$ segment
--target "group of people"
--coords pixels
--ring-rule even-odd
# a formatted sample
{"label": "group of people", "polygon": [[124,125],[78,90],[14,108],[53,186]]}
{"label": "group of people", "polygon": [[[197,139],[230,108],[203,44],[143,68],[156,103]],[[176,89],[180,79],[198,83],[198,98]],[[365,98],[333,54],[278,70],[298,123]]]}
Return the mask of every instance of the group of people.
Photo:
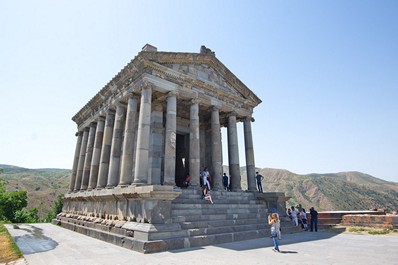
{"label": "group of people", "polygon": [[310,209],[310,227],[308,227],[307,217],[307,213],[305,209],[299,204],[297,207],[291,206],[291,208],[287,208],[286,211],[286,215],[294,222],[295,226],[299,226],[306,231],[310,230],[312,232],[315,230],[316,233],[318,229],[317,225],[318,223],[318,212],[312,206]]}
{"label": "group of people", "polygon": [[[274,246],[273,251],[280,252],[279,247],[279,242],[277,241],[281,239],[281,231],[279,214],[277,213],[276,209],[271,209],[271,213],[268,217],[268,223],[271,229],[271,237],[273,240]],[[300,203],[297,207],[292,206],[286,209],[286,215],[295,223],[295,227],[301,225],[302,229],[308,232],[307,214],[304,208],[303,209]],[[318,213],[313,206],[310,209],[310,228],[309,228],[311,232],[315,231],[316,233],[318,230]]]}

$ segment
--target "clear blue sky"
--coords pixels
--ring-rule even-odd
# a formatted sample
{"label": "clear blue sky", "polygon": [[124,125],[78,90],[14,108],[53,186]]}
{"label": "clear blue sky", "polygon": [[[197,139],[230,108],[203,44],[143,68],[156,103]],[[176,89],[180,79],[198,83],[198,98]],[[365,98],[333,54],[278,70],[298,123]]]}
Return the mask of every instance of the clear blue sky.
{"label": "clear blue sky", "polygon": [[[286,169],[296,173],[331,173],[345,171],[360,171],[382,179],[398,182],[398,1],[238,1],[98,1],[24,1],[0,0],[0,87],[1,91],[0,118],[0,163],[33,168],[51,167],[71,168],[74,156],[76,124],[70,119],[86,103],[148,43],[157,47],[159,51],[197,52],[203,44],[215,51],[217,57],[263,101],[255,110],[253,124],[256,166]],[[243,152],[240,156],[241,165],[245,165]]]}

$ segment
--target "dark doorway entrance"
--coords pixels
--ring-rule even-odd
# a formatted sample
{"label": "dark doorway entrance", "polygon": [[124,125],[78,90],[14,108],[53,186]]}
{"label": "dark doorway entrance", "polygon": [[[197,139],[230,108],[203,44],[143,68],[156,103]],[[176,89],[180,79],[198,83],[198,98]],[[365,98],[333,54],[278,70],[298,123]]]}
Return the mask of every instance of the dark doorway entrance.
{"label": "dark doorway entrance", "polygon": [[177,186],[180,187],[184,187],[184,182],[186,178],[186,177],[189,173],[189,134],[177,134],[176,143],[176,162],[175,181]]}

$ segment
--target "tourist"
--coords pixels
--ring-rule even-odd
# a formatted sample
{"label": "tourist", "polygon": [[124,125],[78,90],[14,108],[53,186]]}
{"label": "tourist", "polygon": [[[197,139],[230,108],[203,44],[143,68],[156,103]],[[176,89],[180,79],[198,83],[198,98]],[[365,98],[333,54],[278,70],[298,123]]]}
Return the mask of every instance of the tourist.
{"label": "tourist", "polygon": [[291,222],[292,221],[291,210],[290,208],[286,208],[286,216],[290,218]]}
{"label": "tourist", "polygon": [[186,177],[186,178],[183,184],[184,186],[184,187],[188,188],[190,184],[190,176],[189,173]]}
{"label": "tourist", "polygon": [[225,172],[223,175],[223,182],[224,190],[228,191],[228,177]]}
{"label": "tourist", "polygon": [[279,248],[278,239],[278,232],[280,229],[280,222],[277,214],[276,213],[272,213],[268,218],[268,224],[271,225],[271,237],[273,240],[274,246],[273,251],[278,252],[280,252]]}
{"label": "tourist", "polygon": [[272,208],[271,213],[275,213],[277,216],[279,224],[278,237],[279,240],[283,239],[282,238],[281,229],[280,222],[280,218],[278,213],[276,209],[274,208]]}
{"label": "tourist", "polygon": [[203,195],[203,199],[206,200],[210,201],[212,205],[213,204],[214,204],[211,196],[209,191],[208,190],[206,185],[203,185],[202,189]]}
{"label": "tourist", "polygon": [[291,216],[293,221],[296,227],[297,225],[298,227],[298,212],[293,205],[292,207],[291,205]]}
{"label": "tourist", "polygon": [[318,226],[318,212],[313,208],[315,207],[311,207],[310,210],[310,217],[311,215],[310,222],[310,231],[313,232],[315,230],[316,233],[318,229],[317,224]]}
{"label": "tourist", "polygon": [[300,213],[301,218],[303,226],[303,229],[306,231],[308,231],[307,219],[307,215],[305,210],[303,207]]}
{"label": "tourist", "polygon": [[206,186],[207,186],[208,191],[209,190],[211,190],[210,181],[210,173],[209,175],[208,169],[206,166],[202,172],[203,185]]}
{"label": "tourist", "polygon": [[265,178],[263,176],[258,173],[260,172],[256,172],[256,177],[258,190],[261,194],[263,191],[262,184],[262,180]]}

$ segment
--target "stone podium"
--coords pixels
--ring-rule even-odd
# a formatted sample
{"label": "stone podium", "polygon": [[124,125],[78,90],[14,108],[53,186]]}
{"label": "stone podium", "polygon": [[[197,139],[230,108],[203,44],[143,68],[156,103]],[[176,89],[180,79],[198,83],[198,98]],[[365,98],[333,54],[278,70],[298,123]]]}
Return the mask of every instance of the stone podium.
{"label": "stone podium", "polygon": [[[284,211],[284,193],[277,193],[266,196],[256,196],[254,151],[251,126],[253,109],[261,103],[260,99],[217,59],[214,52],[202,45],[199,53],[158,52],[156,47],[148,44],[72,118],[78,129],[69,193],[65,194],[63,209],[53,222],[67,228],[141,252],[147,253],[194,246],[227,242],[264,236],[269,231],[263,224],[270,205]],[[201,199],[200,172],[205,166],[209,168],[213,186],[212,196],[219,201],[212,208]],[[243,122],[248,190],[242,191],[241,180],[237,126],[237,122]],[[228,165],[232,191],[226,193],[222,188],[223,162]],[[222,159],[221,127],[227,127],[228,157],[226,162]],[[184,181],[189,175],[192,183],[188,188],[184,187]],[[212,227],[218,227],[210,234]]]}

